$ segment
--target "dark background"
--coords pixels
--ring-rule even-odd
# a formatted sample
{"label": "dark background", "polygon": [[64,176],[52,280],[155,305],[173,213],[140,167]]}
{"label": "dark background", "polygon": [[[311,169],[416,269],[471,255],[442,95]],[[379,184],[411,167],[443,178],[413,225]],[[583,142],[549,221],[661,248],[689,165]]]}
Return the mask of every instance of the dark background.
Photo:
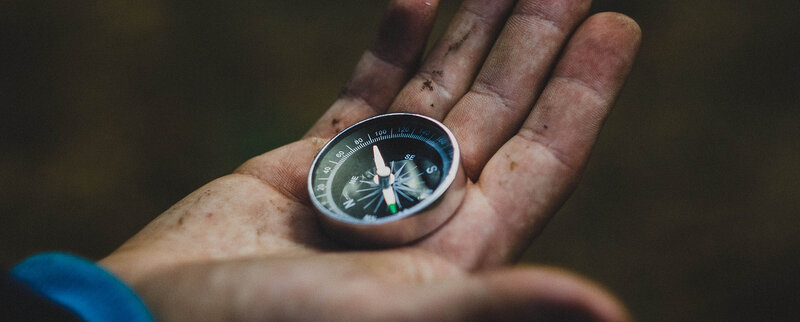
{"label": "dark background", "polygon": [[[173,203],[204,183],[225,174],[250,157],[297,139],[333,101],[370,38],[385,1],[244,1],[114,0],[90,1],[0,0],[0,263],[7,268],[28,255],[45,250],[65,250],[97,259],[107,254]],[[751,1],[735,0],[618,1],[597,0],[593,11],[617,10],[636,18],[645,30],[641,56],[600,137],[580,187],[524,257],[524,262],[565,267],[600,281],[621,297],[639,319],[648,321],[713,320],[797,320],[800,316],[800,224],[800,111],[800,0]],[[449,19],[458,3],[443,1],[440,18]]]}

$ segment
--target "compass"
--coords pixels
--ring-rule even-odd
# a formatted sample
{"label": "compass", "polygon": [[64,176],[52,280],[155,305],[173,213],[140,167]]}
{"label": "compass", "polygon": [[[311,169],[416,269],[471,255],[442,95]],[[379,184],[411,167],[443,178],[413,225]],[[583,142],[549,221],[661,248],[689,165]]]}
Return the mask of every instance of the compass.
{"label": "compass", "polygon": [[399,245],[419,239],[436,229],[454,213],[464,196],[465,177],[460,164],[460,154],[457,142],[449,129],[436,120],[423,115],[407,113],[393,113],[376,116],[352,125],[335,136],[323,147],[313,162],[308,179],[308,187],[312,202],[320,214],[321,220],[326,230],[339,239],[350,244],[381,246]]}

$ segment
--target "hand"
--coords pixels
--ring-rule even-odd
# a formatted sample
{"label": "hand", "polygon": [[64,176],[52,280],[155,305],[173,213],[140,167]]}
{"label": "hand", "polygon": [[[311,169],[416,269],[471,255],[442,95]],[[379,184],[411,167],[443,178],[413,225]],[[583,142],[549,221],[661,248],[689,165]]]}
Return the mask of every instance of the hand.
{"label": "hand", "polygon": [[[191,319],[328,320],[378,319],[450,319],[519,317],[592,318],[606,320],[626,320],[626,312],[611,295],[583,279],[555,269],[533,268],[503,268],[518,257],[574,189],[598,132],[630,68],[640,41],[640,29],[630,18],[609,12],[586,18],[589,0],[465,0],[446,32],[423,61],[419,59],[435,16],[436,0],[396,0],[391,2],[372,45],[362,58],[342,95],[302,139],[247,161],[233,173],[207,184],[173,206],[101,263],[133,286],[159,318]],[[314,155],[329,138],[352,123],[380,113],[400,111],[424,114],[443,121],[452,130],[460,143],[464,168],[470,179],[463,204],[446,224],[430,235],[406,247],[367,251],[348,251],[321,232],[306,191],[306,177]]]}

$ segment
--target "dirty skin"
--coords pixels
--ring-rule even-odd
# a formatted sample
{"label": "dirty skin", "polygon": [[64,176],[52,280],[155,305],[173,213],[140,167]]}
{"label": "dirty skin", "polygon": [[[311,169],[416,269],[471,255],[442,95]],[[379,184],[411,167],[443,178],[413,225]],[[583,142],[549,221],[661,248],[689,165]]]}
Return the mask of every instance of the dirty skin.
{"label": "dirty skin", "polygon": [[433,88],[432,81],[427,79],[423,82],[422,87],[422,89],[425,90],[433,91]]}
{"label": "dirty skin", "polygon": [[[179,217],[177,223],[178,226],[183,226],[185,221],[185,216],[190,215],[187,211],[187,213]],[[207,213],[206,212],[205,218],[209,219],[213,217],[213,213],[209,213],[211,212]]]}
{"label": "dirty skin", "polygon": [[453,43],[448,46],[448,49],[445,55],[449,54],[450,52],[457,51],[469,37],[473,31],[474,27],[475,26],[473,26],[462,37],[457,41]]}

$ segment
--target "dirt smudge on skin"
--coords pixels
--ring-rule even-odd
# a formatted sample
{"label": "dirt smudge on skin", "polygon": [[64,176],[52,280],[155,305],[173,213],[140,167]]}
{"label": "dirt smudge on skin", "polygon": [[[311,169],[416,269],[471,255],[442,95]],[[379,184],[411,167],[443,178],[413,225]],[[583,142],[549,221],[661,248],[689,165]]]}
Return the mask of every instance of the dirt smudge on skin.
{"label": "dirt smudge on skin", "polygon": [[447,55],[454,51],[456,51],[461,48],[464,43],[469,37],[473,31],[474,30],[474,26],[472,26],[459,40],[449,45],[447,51],[445,55]]}
{"label": "dirt smudge on skin", "polygon": [[423,82],[422,87],[422,89],[425,90],[433,91],[433,88],[432,81],[427,79]]}

